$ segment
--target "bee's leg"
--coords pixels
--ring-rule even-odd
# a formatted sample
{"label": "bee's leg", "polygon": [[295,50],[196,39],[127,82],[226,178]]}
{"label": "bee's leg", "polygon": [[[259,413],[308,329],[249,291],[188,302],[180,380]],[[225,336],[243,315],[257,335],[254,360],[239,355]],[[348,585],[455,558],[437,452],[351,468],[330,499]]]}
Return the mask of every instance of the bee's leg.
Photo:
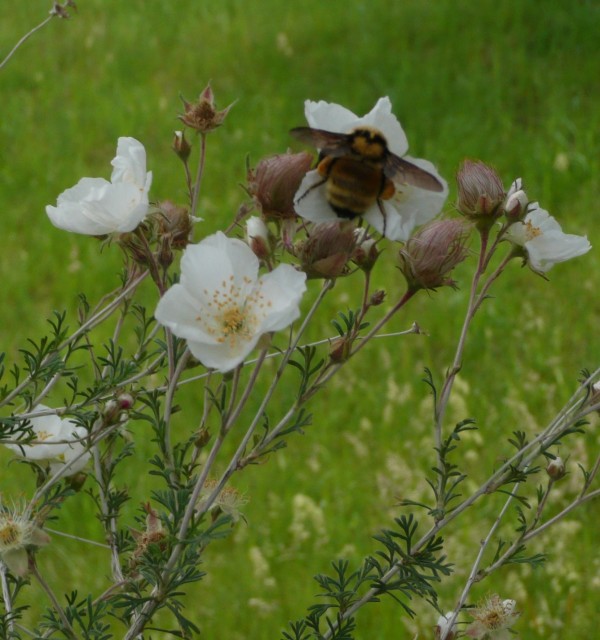
{"label": "bee's leg", "polygon": [[386,225],[387,219],[383,203],[383,200],[387,200],[392,198],[396,192],[396,188],[393,182],[386,177],[383,182],[377,202],[381,213],[383,217],[383,236],[387,235],[386,234]]}
{"label": "bee's leg", "polygon": [[380,196],[377,200],[377,202],[378,206],[383,218],[383,229],[382,234],[385,238],[386,234],[387,216],[384,208],[382,199]]}
{"label": "bee's leg", "polygon": [[297,198],[294,202],[294,204],[297,204],[301,202],[310,192],[326,183],[327,181],[327,177],[326,177],[321,180],[315,184],[306,189],[304,193]]}

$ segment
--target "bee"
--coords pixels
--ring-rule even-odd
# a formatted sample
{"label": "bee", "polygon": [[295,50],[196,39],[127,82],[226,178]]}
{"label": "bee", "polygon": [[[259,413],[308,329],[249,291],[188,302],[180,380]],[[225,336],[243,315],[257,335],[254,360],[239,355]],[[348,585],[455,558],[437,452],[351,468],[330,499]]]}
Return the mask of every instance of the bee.
{"label": "bee", "polygon": [[317,170],[323,180],[308,188],[295,202],[299,202],[312,190],[324,184],[327,202],[338,217],[351,220],[366,213],[373,204],[378,204],[385,221],[385,212],[381,202],[392,198],[401,185],[410,185],[430,191],[439,192],[443,191],[443,185],[435,176],[390,151],[385,137],[381,131],[373,127],[360,126],[347,133],[336,133],[309,127],[300,127],[292,129],[290,133],[296,138],[319,149],[319,158]]}

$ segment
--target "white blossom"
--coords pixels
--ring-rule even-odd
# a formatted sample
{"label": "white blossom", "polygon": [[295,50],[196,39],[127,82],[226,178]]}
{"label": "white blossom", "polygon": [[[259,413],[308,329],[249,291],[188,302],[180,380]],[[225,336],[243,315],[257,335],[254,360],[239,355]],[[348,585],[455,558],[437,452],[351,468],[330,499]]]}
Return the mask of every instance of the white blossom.
{"label": "white blossom", "polygon": [[[531,203],[527,214],[522,222],[516,222],[509,227],[506,235],[506,239],[523,248],[526,253],[527,261],[531,269],[539,273],[545,273],[556,264],[587,253],[592,248],[587,237],[564,233],[559,224],[546,210],[540,208],[537,203]],[[517,197],[520,192],[516,191],[513,197]]]}
{"label": "white blossom", "polygon": [[[55,414],[49,414],[30,418],[28,421],[35,438],[30,444],[5,444],[6,447],[25,459],[37,461],[48,461],[50,469],[50,473],[54,474],[60,469],[68,467],[64,475],[68,476],[76,474],[84,468],[90,458],[90,453],[86,449],[84,439],[87,435],[86,429],[69,419],[62,419]],[[49,407],[40,404],[33,408],[33,413],[40,411],[52,411]]]}
{"label": "white blossom", "polygon": [[29,571],[29,565],[27,549],[34,547],[40,547],[49,543],[50,537],[31,520],[16,509],[10,509],[0,504],[0,558],[8,567],[12,573],[20,577],[26,576]]}
{"label": "white blossom", "polygon": [[65,191],[58,196],[56,207],[48,205],[46,211],[52,223],[57,227],[65,230],[88,235],[101,235],[130,232],[137,227],[147,214],[149,205],[148,194],[152,180],[152,172],[146,172],[146,153],[142,144],[132,137],[120,137],[118,141],[117,154],[112,161],[113,169],[110,182],[103,178],[83,178],[73,187]]}
{"label": "white blossom", "polygon": [[[443,190],[439,192],[429,191],[409,185],[397,185],[396,192],[392,198],[374,203],[363,215],[364,219],[380,233],[393,240],[407,240],[415,227],[431,220],[440,212],[448,194],[447,183],[439,176],[433,164],[426,160],[414,158],[405,155],[408,148],[407,138],[398,120],[392,113],[392,106],[388,96],[379,99],[371,111],[360,118],[344,107],[334,103],[305,101],[305,115],[310,127],[336,133],[348,133],[357,127],[364,126],[375,128],[383,134],[390,152],[405,159],[436,177],[443,186]],[[303,218],[319,223],[337,219],[337,215],[326,200],[326,184],[318,185],[324,180],[316,169],[307,173],[295,197],[296,212]]]}
{"label": "white blossom", "polygon": [[206,366],[224,372],[232,369],[242,362],[263,334],[283,329],[293,322],[300,315],[299,302],[306,288],[305,275],[287,264],[281,264],[269,273],[259,276],[259,260],[244,241],[229,238],[220,231],[195,245],[188,245],[182,258],[180,282],[171,287],[160,300],[155,313],[157,321],[169,328],[176,336],[186,339],[191,353]]}

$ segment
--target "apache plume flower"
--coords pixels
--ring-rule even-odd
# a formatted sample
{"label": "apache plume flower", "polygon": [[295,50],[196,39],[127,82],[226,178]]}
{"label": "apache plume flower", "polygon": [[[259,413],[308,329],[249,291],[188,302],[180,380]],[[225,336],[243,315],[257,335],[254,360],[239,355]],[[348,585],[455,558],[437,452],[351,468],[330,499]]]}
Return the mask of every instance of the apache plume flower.
{"label": "apache plume flower", "polygon": [[184,114],[178,116],[183,123],[202,134],[208,133],[219,127],[223,122],[233,104],[220,111],[216,109],[214,94],[209,84],[204,89],[195,103],[191,103],[182,98],[184,106]]}
{"label": "apache plume flower", "polygon": [[271,253],[270,241],[268,228],[262,219],[253,215],[246,222],[246,241],[256,256],[261,260],[267,259]]}
{"label": "apache plume flower", "polygon": [[269,273],[259,276],[259,260],[243,241],[229,238],[219,231],[196,245],[188,245],[182,258],[180,282],[171,287],[159,301],[155,314],[157,321],[170,329],[177,336],[186,339],[191,353],[206,366],[222,372],[229,371],[241,363],[256,345],[262,335],[288,327],[300,314],[299,303],[306,288],[306,276],[288,264],[281,264]]}
{"label": "apache plume flower", "polygon": [[400,268],[406,278],[409,289],[415,290],[424,289],[433,290],[441,286],[455,286],[454,281],[448,275],[467,255],[466,243],[470,229],[468,224],[461,220],[456,218],[436,221],[425,226],[415,233],[400,252]]}
{"label": "apache plume flower", "polygon": [[559,456],[550,461],[546,469],[547,474],[552,480],[556,481],[562,479],[566,474],[566,465],[564,460]]}
{"label": "apache plume flower", "polygon": [[134,138],[122,137],[118,139],[117,154],[112,161],[113,169],[110,182],[102,178],[83,178],[73,187],[65,191],[58,196],[56,207],[50,205],[46,207],[46,212],[52,223],[57,227],[65,230],[88,235],[98,236],[116,233],[126,233],[134,230],[146,216],[149,207],[148,194],[152,181],[152,172],[146,172],[146,152],[142,144]]}
{"label": "apache plume flower", "polygon": [[512,184],[507,194],[504,206],[505,214],[508,220],[512,222],[521,220],[526,214],[529,201],[525,192],[522,188],[522,182],[521,178],[517,178]]}
{"label": "apache plume flower", "polygon": [[312,155],[306,152],[281,154],[262,159],[254,170],[248,170],[248,191],[262,215],[267,219],[295,218],[294,196],[312,163]]}
{"label": "apache plume flower", "polygon": [[472,638],[491,640],[508,640],[513,637],[509,629],[521,614],[515,611],[516,601],[511,599],[502,600],[496,593],[487,598],[482,605],[470,611],[470,615],[474,618],[474,622],[466,629],[466,635]]}
{"label": "apache plume flower", "polygon": [[0,507],[0,558],[16,576],[24,577],[28,572],[29,565],[27,551],[32,548],[44,546],[50,542],[49,536],[32,521],[17,511]]}
{"label": "apache plume flower", "polygon": [[489,228],[498,217],[503,213],[501,206],[505,200],[505,193],[501,180],[495,171],[488,165],[480,161],[465,160],[458,172],[457,176],[458,194],[457,209],[464,215],[478,225],[482,225]]}
{"label": "apache plume flower", "polygon": [[[86,450],[82,441],[87,435],[86,429],[70,419],[61,419],[56,414],[33,417],[28,421],[35,438],[33,442],[20,444],[6,444],[4,445],[18,455],[26,459],[38,462],[47,461],[49,465],[50,473],[55,473],[60,469],[67,467],[66,476],[71,476],[76,474],[84,468],[91,456]],[[51,411],[50,407],[40,404],[34,407],[33,411]]]}
{"label": "apache plume flower", "polygon": [[586,236],[581,236],[563,233],[560,224],[545,210],[540,208],[537,203],[531,203],[527,214],[521,222],[515,222],[508,228],[505,239],[513,243],[516,249],[515,255],[523,255],[527,264],[537,273],[543,274],[552,268],[556,264],[587,253],[592,248]]}
{"label": "apache plume flower", "polygon": [[[365,211],[363,217],[368,224],[391,240],[407,240],[415,227],[431,220],[439,213],[448,194],[448,187],[431,162],[406,155],[409,145],[405,134],[399,122],[392,112],[391,101],[387,96],[379,99],[370,112],[360,117],[344,107],[334,103],[305,101],[305,116],[310,127],[334,133],[348,133],[358,127],[368,127],[377,129],[385,138],[390,152],[401,157],[432,175],[444,187],[438,192],[419,188],[408,184],[399,186],[391,199],[377,201]],[[316,223],[322,223],[339,219],[326,198],[327,187],[319,170],[312,170],[307,173],[296,195],[296,211],[299,216]]]}

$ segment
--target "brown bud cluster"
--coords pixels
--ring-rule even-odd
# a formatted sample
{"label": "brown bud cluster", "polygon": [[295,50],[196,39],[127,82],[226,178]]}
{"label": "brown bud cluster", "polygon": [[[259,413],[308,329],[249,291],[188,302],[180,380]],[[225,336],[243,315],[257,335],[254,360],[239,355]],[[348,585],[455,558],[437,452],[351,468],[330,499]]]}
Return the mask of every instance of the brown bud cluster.
{"label": "brown bud cluster", "polygon": [[435,221],[419,229],[408,241],[400,252],[400,268],[406,279],[409,289],[414,290],[425,289],[434,290],[441,286],[448,286],[455,287],[455,282],[447,275],[467,256],[468,250],[466,244],[471,226],[462,220],[457,218]]}
{"label": "brown bud cluster", "polygon": [[308,153],[302,152],[300,153],[288,153],[272,156],[261,160],[255,169],[248,170],[248,191],[254,201],[257,208],[265,219],[295,218],[294,197],[303,178],[309,170],[312,163],[312,156]]}
{"label": "brown bud cluster", "polygon": [[214,94],[209,84],[201,93],[197,101],[191,103],[182,98],[184,109],[184,113],[178,117],[184,124],[200,133],[205,134],[210,132],[217,128],[222,124],[233,104],[220,111],[216,109]]}

